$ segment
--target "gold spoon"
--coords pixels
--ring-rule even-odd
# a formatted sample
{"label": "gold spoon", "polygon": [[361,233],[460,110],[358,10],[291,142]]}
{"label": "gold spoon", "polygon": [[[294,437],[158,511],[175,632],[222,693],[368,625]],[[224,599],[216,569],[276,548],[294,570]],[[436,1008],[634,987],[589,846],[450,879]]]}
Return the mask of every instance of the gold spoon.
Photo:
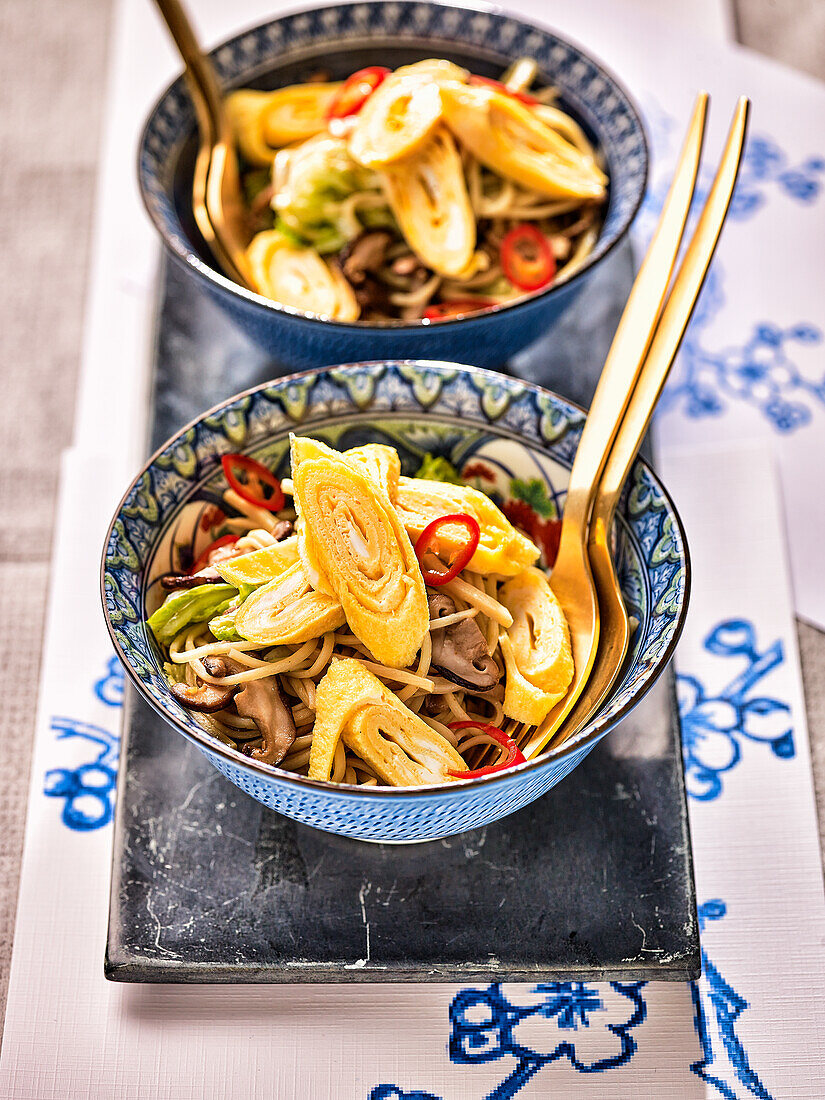
{"label": "gold spoon", "polygon": [[652,340],[688,216],[700,158],[707,104],[707,93],[699,93],[683,150],[657,229],[632,288],[603,369],[584,426],[573,465],[565,503],[558,554],[549,582],[563,609],[570,628],[575,674],[567,694],[549,713],[542,724],[532,732],[523,751],[528,758],[541,752],[568,716],[589,679],[597,655],[600,633],[600,609],[588,554],[588,536],[590,516],[601,476]]}
{"label": "gold spoon", "polygon": [[212,65],[199,46],[192,26],[179,0],[155,0],[186,67],[186,75],[198,121],[199,143],[193,182],[193,212],[198,229],[224,273],[231,279],[250,290],[256,291],[257,287],[245,254],[246,234],[243,227],[243,204],[233,136]]}
{"label": "gold spoon", "polygon": [[743,96],[738,102],[721,161],[706,202],[667,301],[637,384],[617,435],[601,480],[591,520],[588,550],[599,599],[603,627],[595,668],[585,688],[553,740],[553,747],[560,745],[584,726],[607,696],[624,663],[630,637],[628,620],[609,547],[609,534],[620,495],[679,347],[715,251],[737,179],[747,128],[749,101]]}

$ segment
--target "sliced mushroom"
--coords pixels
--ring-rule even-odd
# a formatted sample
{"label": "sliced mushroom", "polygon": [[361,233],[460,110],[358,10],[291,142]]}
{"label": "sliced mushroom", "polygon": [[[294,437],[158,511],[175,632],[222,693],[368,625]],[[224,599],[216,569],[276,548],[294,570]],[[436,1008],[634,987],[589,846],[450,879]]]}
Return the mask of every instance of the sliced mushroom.
{"label": "sliced mushroom", "polygon": [[171,573],[163,575],[160,579],[161,586],[168,591],[194,588],[203,584],[222,583],[222,578],[214,567],[208,567],[194,574],[179,574]]}
{"label": "sliced mushroom", "polygon": [[[262,736],[262,744],[249,753],[251,758],[274,765],[280,763],[295,740],[296,732],[291,709],[276,677],[265,677],[234,688],[238,693],[235,697],[235,704],[239,715],[253,719]],[[213,657],[204,659],[204,666],[209,675],[218,678],[247,671],[246,667],[231,659],[224,657]]]}
{"label": "sliced mushroom", "polygon": [[431,694],[425,696],[418,713],[433,718],[437,717],[447,706],[442,696],[437,694]]}
{"label": "sliced mushroom", "polygon": [[372,230],[362,234],[349,243],[342,252],[340,258],[343,273],[349,282],[355,287],[365,282],[368,274],[376,272],[383,264],[393,236],[386,230]]}
{"label": "sliced mushroom", "polygon": [[407,253],[397,258],[392,264],[392,272],[400,276],[411,276],[417,273],[423,274],[425,278],[429,276],[429,274],[420,261],[413,253]]}
{"label": "sliced mushroom", "polygon": [[[196,573],[192,574],[185,574],[171,573],[163,575],[160,579],[161,586],[166,590],[175,590],[188,589],[206,584],[221,583],[222,579],[216,567],[219,562],[227,561],[243,554],[245,550],[237,548],[237,543],[217,547],[209,554],[207,565]],[[291,531],[291,525],[288,520],[280,523],[286,524],[289,529],[284,535],[277,534],[280,525],[273,530],[274,536],[278,542]]]}
{"label": "sliced mushroom", "polygon": [[[446,678],[467,690],[476,691],[485,691],[495,687],[500,678],[500,671],[494,659],[488,652],[484,636],[473,618],[466,618],[446,627],[431,631],[432,651],[431,665]],[[428,605],[431,620],[455,614],[457,606],[447,594],[428,589]]]}
{"label": "sliced mushroom", "polygon": [[181,704],[189,709],[204,713],[209,713],[221,710],[228,705],[239,690],[238,686],[232,686],[224,687],[207,683],[201,681],[196,688],[184,683],[172,684],[171,691],[174,696]]}
{"label": "sliced mushroom", "polygon": [[293,522],[287,519],[282,519],[276,524],[271,533],[276,542],[280,542],[291,536],[293,529]]}
{"label": "sliced mushroom", "polygon": [[368,274],[364,276],[363,281],[353,286],[355,296],[362,310],[363,316],[367,319],[376,313],[385,314],[391,310],[392,304],[388,287],[376,277]]}

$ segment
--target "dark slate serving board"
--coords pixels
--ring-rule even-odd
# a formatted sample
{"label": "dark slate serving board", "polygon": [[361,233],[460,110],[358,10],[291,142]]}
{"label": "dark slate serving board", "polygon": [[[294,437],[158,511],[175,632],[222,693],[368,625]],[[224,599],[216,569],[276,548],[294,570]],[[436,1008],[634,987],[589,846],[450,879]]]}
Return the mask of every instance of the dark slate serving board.
{"label": "dark slate serving board", "polygon": [[[699,946],[678,721],[672,674],[668,672],[638,708],[553,790],[524,810],[494,825],[439,842],[401,846],[371,845],[326,834],[280,817],[237,790],[130,690],[126,708],[116,822],[106,973],[113,981],[266,982],[660,979],[689,979],[699,972]],[[227,395],[285,372],[246,342],[174,266],[164,267],[158,321],[152,411],[152,448],[192,417]],[[633,275],[629,251],[620,249],[603,265],[585,295],[539,347],[508,365],[510,370],[587,403]]]}

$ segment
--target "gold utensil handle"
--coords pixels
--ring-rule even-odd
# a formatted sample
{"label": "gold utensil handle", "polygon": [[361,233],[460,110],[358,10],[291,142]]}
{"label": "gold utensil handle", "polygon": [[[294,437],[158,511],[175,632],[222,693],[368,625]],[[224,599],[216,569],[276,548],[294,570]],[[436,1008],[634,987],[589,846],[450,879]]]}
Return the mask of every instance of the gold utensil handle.
{"label": "gold utensil handle", "polygon": [[211,64],[204,57],[187,14],[178,0],[154,0],[187,67],[187,74],[196,87],[195,106],[201,123],[198,95],[206,102],[202,105],[207,108],[206,127],[211,129],[213,120],[221,111],[220,93]]}
{"label": "gold utensil handle", "polygon": [[[614,570],[607,551],[608,521],[611,517],[630,466],[636,454],[694,308],[724,224],[739,169],[746,134],[749,109],[748,99],[740,98],[717,173],[697,225],[669,292],[665,286],[661,296],[666,299],[653,319],[640,308],[645,335],[651,331],[635,373],[634,384],[614,424],[608,457],[592,489],[595,498],[587,532],[589,547],[587,567],[607,612],[608,629],[617,633],[617,637],[607,636],[600,642],[598,620],[592,636],[606,664],[603,668],[585,669],[584,683],[580,680],[562,702],[557,720],[552,711],[545,723],[533,733],[523,751],[528,758],[537,756],[552,739],[555,748],[585,725],[609,689],[622,663],[627,637],[627,623]],[[658,228],[678,218],[674,195],[681,191],[676,179],[687,174],[686,153],[691,144],[692,126]],[[623,331],[632,321],[628,303],[613,345],[633,346],[632,336]],[[647,309],[651,308],[652,293],[660,288],[650,282]],[[678,229],[681,235],[688,210],[683,209]],[[672,225],[668,235],[672,243],[676,232]],[[642,270],[648,265],[653,248],[652,244]],[[622,629],[621,618],[624,622],[624,644],[620,644]],[[643,342],[639,334],[637,347]],[[594,559],[598,569],[593,573]],[[561,546],[557,566],[561,562]]]}
{"label": "gold utensil handle", "polygon": [[186,66],[185,74],[198,121],[200,140],[193,181],[193,214],[199,231],[224,273],[236,283],[251,290],[257,288],[244,252],[241,226],[242,218],[240,189],[232,134],[212,64],[201,50],[191,23],[179,0],[154,0]]}
{"label": "gold utensil handle", "polygon": [[681,158],[655,233],[633,285],[601,374],[581,436],[568,488],[563,518],[562,539],[584,530],[588,521],[598,483],[621,419],[627,406],[653,335],[682,238],[700,159],[708,101],[708,93],[700,92],[696,99]]}
{"label": "gold utensil handle", "polygon": [[706,202],[669,294],[630,402],[617,432],[596,496],[589,531],[589,555],[606,629],[599,648],[599,660],[583,692],[554,737],[553,748],[557,748],[584,727],[607,696],[623,664],[630,636],[627,617],[609,549],[609,533],[615,509],[630,467],[635,457],[691,316],[716,247],[736,182],[746,135],[749,105],[744,96],[738,103],[721,160]]}
{"label": "gold utensil handle", "polygon": [[601,629],[599,605],[586,549],[589,519],[600,476],[651,341],[673,269],[688,216],[699,167],[708,102],[707,94],[702,92],[697,96],[680,158],[652,240],[632,288],[609,353],[579,443],[566,498],[559,551],[550,582],[566,613],[571,632],[575,667],[574,680],[567,695],[530,736],[524,755],[535,756],[543,750],[559,728],[566,723],[590,677],[597,654]]}
{"label": "gold utensil handle", "polygon": [[744,96],[739,99],[721,160],[707,199],[665,305],[631,399],[618,430],[600,483],[594,515],[601,514],[607,530],[631,465],[635,458],[657,402],[679,348],[713,257],[734,190],[745,142],[750,106],[749,100]]}

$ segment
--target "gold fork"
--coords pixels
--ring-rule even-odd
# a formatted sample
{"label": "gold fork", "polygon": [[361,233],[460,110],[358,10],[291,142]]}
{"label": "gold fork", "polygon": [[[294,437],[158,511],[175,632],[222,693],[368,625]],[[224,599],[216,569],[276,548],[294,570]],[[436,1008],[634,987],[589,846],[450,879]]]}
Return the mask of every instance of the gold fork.
{"label": "gold fork", "polygon": [[664,309],[630,402],[615,438],[598,490],[591,519],[588,550],[599,601],[603,626],[596,664],[587,685],[553,739],[552,746],[557,747],[583,727],[608,695],[623,665],[630,638],[628,619],[609,547],[609,537],[618,500],[687,327],[715,251],[737,179],[747,130],[749,102],[744,96],[738,102],[719,167]]}
{"label": "gold fork", "polygon": [[157,6],[186,66],[186,75],[198,121],[199,143],[194,175],[192,198],[195,221],[204,240],[225,274],[234,281],[251,290],[257,289],[244,249],[243,209],[238,166],[233,137],[212,65],[200,48],[193,28],[179,0],[156,0]]}
{"label": "gold fork", "polygon": [[698,170],[707,109],[707,94],[698,94],[682,153],[656,232],[632,288],[604,366],[584,426],[573,465],[565,503],[558,554],[549,582],[563,609],[570,628],[575,673],[568,693],[550,712],[542,724],[532,732],[523,751],[529,757],[541,752],[568,716],[589,679],[597,655],[600,633],[600,610],[588,553],[589,520],[596,492],[615,437],[630,400],[654,332],[686,224]]}

